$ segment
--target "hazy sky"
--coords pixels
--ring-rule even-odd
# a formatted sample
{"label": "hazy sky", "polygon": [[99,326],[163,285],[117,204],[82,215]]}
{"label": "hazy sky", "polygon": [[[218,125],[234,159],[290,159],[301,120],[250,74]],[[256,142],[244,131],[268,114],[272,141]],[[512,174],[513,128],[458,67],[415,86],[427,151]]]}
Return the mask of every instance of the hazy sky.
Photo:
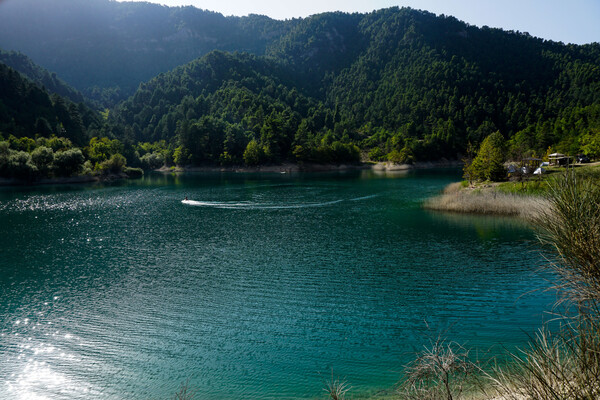
{"label": "hazy sky", "polygon": [[487,26],[527,32],[534,36],[569,43],[581,44],[600,41],[600,0],[395,0],[360,0],[297,0],[293,1],[269,0],[149,0],[153,2],[171,6],[188,5],[229,15],[245,16],[251,13],[262,14],[278,19],[286,19],[296,17],[303,17],[327,11],[365,12],[392,6],[409,6],[413,8],[426,10],[438,14],[452,15],[475,26]]}

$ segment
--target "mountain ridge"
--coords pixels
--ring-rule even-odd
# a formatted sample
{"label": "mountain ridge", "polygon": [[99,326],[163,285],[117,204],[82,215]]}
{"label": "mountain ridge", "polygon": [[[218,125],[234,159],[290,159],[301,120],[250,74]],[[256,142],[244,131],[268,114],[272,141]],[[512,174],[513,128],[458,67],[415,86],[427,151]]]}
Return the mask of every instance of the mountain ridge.
{"label": "mountain ridge", "polygon": [[[93,0],[95,7],[111,6],[128,11],[120,15],[121,36],[110,30],[118,44],[116,52],[131,50],[123,58],[103,56],[107,61],[96,70],[77,67],[92,77],[110,72],[129,82],[132,96],[115,107],[102,130],[103,135],[133,141],[165,141],[188,152],[185,159],[197,163],[241,162],[249,145],[258,151],[260,162],[303,161],[341,161],[357,159],[356,146],[371,159],[403,161],[461,157],[471,145],[478,145],[488,134],[499,130],[507,140],[511,154],[543,154],[550,145],[569,153],[595,148],[600,124],[597,111],[600,103],[600,44],[568,45],[532,37],[524,33],[472,26],[449,16],[440,16],[424,11],[394,7],[363,14],[326,13],[299,20],[275,21],[262,16],[228,17],[189,7],[172,8],[138,4],[120,8],[113,1]],[[170,54],[196,55],[203,51],[199,46],[212,41],[212,49],[187,63],[183,63],[131,87],[150,68],[142,72],[131,69],[128,60],[147,67],[136,55],[145,49],[150,52],[166,44],[157,38],[170,38]],[[100,98],[114,89],[109,86],[91,88]],[[245,32],[259,32],[257,38],[246,37],[240,43],[235,40]],[[202,20],[204,36],[189,27]],[[75,59],[78,45],[64,53]],[[130,38],[145,34],[147,40],[140,43]],[[60,0],[84,7],[82,0]],[[236,43],[239,52],[222,49]],[[175,64],[176,58],[168,58],[165,49],[161,57]],[[189,41],[200,34],[201,44]],[[225,34],[226,27],[238,27]],[[99,30],[95,25],[88,37]],[[167,64],[151,66],[159,70]],[[139,20],[140,15],[148,16],[148,20]],[[176,31],[171,24],[179,20]],[[155,27],[154,33],[143,30]]]}

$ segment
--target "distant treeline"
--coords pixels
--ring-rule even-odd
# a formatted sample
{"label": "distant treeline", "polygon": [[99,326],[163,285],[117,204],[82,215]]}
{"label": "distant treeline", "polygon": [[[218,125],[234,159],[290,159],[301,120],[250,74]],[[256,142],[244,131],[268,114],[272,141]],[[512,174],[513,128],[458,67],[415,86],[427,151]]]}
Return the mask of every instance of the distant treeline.
{"label": "distant treeline", "polygon": [[[43,179],[79,176],[104,176],[112,174],[123,174],[129,177],[139,177],[143,175],[143,168],[128,167],[127,159],[122,153],[129,151],[129,159],[134,160],[136,165],[143,165],[149,168],[155,168],[154,164],[148,166],[148,157],[141,159],[137,156],[138,152],[134,147],[127,148],[118,140],[92,138],[88,145],[82,148],[74,146],[68,138],[52,136],[48,138],[42,137],[33,138],[9,136],[6,140],[0,135],[0,177],[28,182],[33,182]],[[139,148],[143,152],[143,144]]]}

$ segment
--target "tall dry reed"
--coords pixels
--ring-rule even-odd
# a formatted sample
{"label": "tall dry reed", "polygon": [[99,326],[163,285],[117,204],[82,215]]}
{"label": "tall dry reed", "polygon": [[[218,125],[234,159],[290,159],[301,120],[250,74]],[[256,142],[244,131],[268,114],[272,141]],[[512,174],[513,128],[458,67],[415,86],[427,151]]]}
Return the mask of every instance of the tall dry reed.
{"label": "tall dry reed", "polygon": [[542,243],[553,250],[556,258],[549,266],[559,278],[555,287],[561,296],[557,306],[560,311],[555,322],[560,324],[560,328],[552,330],[547,328],[543,330],[532,340],[530,347],[512,355],[513,361],[508,367],[496,370],[496,374],[490,377],[503,399],[520,400],[526,399],[585,400],[600,399],[600,262],[600,186],[595,178],[578,176],[569,170],[563,178],[553,182],[549,196],[551,208],[534,219],[540,231],[538,235]]}
{"label": "tall dry reed", "polygon": [[532,220],[538,217],[543,210],[549,207],[549,202],[541,197],[529,196],[522,196],[514,194],[498,192],[494,190],[481,190],[463,189],[460,183],[456,183],[448,186],[441,195],[427,200],[424,204],[425,209],[454,212],[496,215],[516,216]]}

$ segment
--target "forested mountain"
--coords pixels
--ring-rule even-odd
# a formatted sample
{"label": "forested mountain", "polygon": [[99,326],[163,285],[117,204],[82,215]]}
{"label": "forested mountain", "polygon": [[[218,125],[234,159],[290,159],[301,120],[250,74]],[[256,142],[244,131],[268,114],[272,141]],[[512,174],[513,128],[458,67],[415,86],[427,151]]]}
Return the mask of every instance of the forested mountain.
{"label": "forested mountain", "polygon": [[[364,15],[336,13],[322,14],[299,22],[289,33],[267,49],[267,58],[238,54],[214,53],[158,77],[141,86],[134,96],[118,108],[113,121],[114,131],[141,140],[177,140],[191,151],[195,162],[215,162],[224,151],[239,161],[245,145],[254,139],[264,150],[264,161],[295,160],[339,160],[343,157],[332,154],[332,145],[354,144],[371,153],[373,159],[391,158],[398,161],[455,158],[464,153],[469,143],[477,145],[489,134],[499,130],[510,142],[514,157],[543,153],[552,145],[566,152],[577,152],[592,142],[600,127],[600,45],[568,46],[518,33],[470,26],[455,19],[409,9],[392,8]],[[208,137],[188,131],[209,117],[222,133]],[[225,133],[228,128],[241,132],[230,149],[225,143],[232,143]],[[221,141],[210,150],[193,149],[191,143],[210,143]],[[343,156],[354,152],[339,148]]]}
{"label": "forested mountain", "polygon": [[77,104],[57,94],[51,94],[7,65],[0,63],[0,134],[11,135],[18,137],[32,137],[37,134],[46,137],[54,135],[67,138],[77,145],[82,145],[88,143],[90,135],[96,134],[102,123],[99,115],[82,103]]}
{"label": "forested mountain", "polygon": [[12,51],[8,52],[0,50],[0,62],[23,74],[37,85],[44,88],[50,92],[67,98],[76,103],[84,102],[84,97],[80,92],[70,86],[58,77],[56,73],[52,73],[36,64],[28,57],[21,53]]}
{"label": "forested mountain", "polygon": [[47,69],[52,70],[91,99],[100,100],[131,95],[140,83],[213,50],[240,51],[262,54],[270,43],[292,29],[296,21],[278,21],[262,16],[254,15],[242,18],[224,16],[220,14],[191,7],[181,7],[171,8],[154,4],[134,2],[118,2],[110,0],[5,0],[0,3],[0,48],[22,52]]}
{"label": "forested mountain", "polygon": [[[323,103],[302,94],[293,86],[295,76],[283,66],[270,59],[244,54],[231,54],[220,52],[212,52],[202,58],[166,74],[162,74],[140,87],[134,96],[119,106],[112,115],[108,129],[117,137],[124,137],[133,141],[176,141],[188,155],[190,161],[196,164],[205,163],[239,163],[258,164],[268,162],[280,162],[286,160],[339,162],[348,160],[359,161],[358,149],[352,145],[350,136],[334,137],[331,131],[335,126],[335,112],[325,107]],[[243,155],[250,142],[257,146],[251,160]]]}
{"label": "forested mountain", "polygon": [[[600,43],[581,46],[546,41],[524,33],[474,27],[453,18],[405,8],[391,8],[364,14],[327,13],[290,21],[275,21],[263,16],[229,17],[189,7],[172,8],[143,3],[120,3],[104,0],[6,0],[0,7],[0,47],[21,50],[62,77],[108,104],[133,87],[138,87],[132,97],[111,109],[104,125],[93,132],[128,142],[161,142],[146,148],[175,163],[259,163],[289,161],[341,162],[359,160],[359,152],[373,160],[411,161],[461,157],[470,145],[476,146],[489,134],[500,130],[514,158],[545,153],[549,146],[566,153],[585,152],[600,157]],[[26,21],[32,21],[32,29],[17,28]],[[18,14],[28,4],[32,12]]]}

